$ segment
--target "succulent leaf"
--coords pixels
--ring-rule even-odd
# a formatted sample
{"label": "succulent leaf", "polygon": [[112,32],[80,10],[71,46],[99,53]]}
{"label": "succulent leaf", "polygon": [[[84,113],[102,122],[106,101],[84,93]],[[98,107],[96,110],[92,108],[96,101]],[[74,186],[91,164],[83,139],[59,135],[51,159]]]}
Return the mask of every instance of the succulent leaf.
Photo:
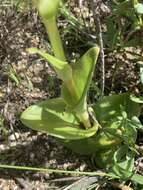
{"label": "succulent leaf", "polygon": [[33,105],[28,108],[22,113],[21,118],[22,123],[31,128],[38,131],[45,132],[53,136],[63,139],[73,139],[71,140],[87,138],[94,135],[97,131],[98,129],[98,125],[95,125],[91,128],[87,130],[83,129],[80,128],[80,125],[73,114],[65,111],[66,109],[66,105],[63,99],[59,98],[55,99],[52,99],[43,101],[35,105]]}
{"label": "succulent leaf", "polygon": [[62,96],[69,106],[73,108],[80,106],[80,107],[84,106],[85,101],[87,93],[91,80],[93,74],[94,68],[96,64],[99,52],[99,48],[97,46],[88,50],[81,58],[77,63],[75,63],[72,69],[73,69],[73,79],[75,87],[77,98],[73,98],[73,97],[69,90],[65,84],[63,84],[62,91]]}

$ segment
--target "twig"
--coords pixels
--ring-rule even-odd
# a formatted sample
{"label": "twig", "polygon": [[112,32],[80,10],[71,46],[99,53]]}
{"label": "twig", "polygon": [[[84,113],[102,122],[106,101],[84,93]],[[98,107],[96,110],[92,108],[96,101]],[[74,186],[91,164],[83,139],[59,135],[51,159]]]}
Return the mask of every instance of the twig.
{"label": "twig", "polygon": [[51,173],[59,173],[68,174],[80,176],[86,175],[87,176],[96,176],[107,177],[112,178],[116,179],[114,178],[118,179],[120,177],[114,176],[114,175],[103,172],[98,171],[96,172],[87,172],[71,171],[62,170],[56,169],[58,170],[54,169],[43,168],[31,167],[22,166],[8,165],[0,164],[0,169],[13,169],[18,170],[38,172]]}
{"label": "twig", "polygon": [[105,61],[104,56],[105,58],[104,50],[104,46],[102,33],[102,29],[101,25],[100,18],[99,8],[102,2],[103,1],[97,0],[99,1],[95,0],[90,0],[91,2],[91,6],[93,13],[93,15],[96,28],[97,26],[98,39],[100,47],[100,53],[101,67],[102,75],[101,90],[101,96],[102,98],[104,94],[105,84]]}
{"label": "twig", "polygon": [[104,94],[105,84],[105,66],[104,51],[103,40],[102,36],[102,32],[100,19],[98,13],[96,17],[97,19],[96,18],[97,22],[97,23],[99,30],[99,34],[98,35],[99,37],[100,51],[101,67],[102,71],[102,77],[101,92],[101,98]]}
{"label": "twig", "polygon": [[10,96],[10,91],[11,91],[9,83],[9,79],[8,78],[7,85],[6,93],[7,97],[7,101],[4,107],[3,112],[4,117],[9,121],[9,125],[12,132],[14,136],[16,142],[17,141],[18,141],[17,137],[16,137],[13,125],[11,115],[8,110],[10,102],[9,98]]}

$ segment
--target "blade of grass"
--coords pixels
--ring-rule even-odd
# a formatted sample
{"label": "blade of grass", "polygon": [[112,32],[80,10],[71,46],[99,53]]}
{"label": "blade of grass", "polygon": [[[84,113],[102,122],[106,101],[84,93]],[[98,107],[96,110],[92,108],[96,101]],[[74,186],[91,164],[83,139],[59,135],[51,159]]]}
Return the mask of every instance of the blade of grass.
{"label": "blade of grass", "polygon": [[65,174],[78,175],[94,176],[99,176],[113,178],[118,178],[117,176],[110,174],[108,174],[104,172],[84,172],[74,171],[70,171],[55,169],[42,168],[32,167],[23,166],[7,165],[0,165],[0,169],[9,169],[22,170],[33,171],[38,172],[53,173],[61,173]]}

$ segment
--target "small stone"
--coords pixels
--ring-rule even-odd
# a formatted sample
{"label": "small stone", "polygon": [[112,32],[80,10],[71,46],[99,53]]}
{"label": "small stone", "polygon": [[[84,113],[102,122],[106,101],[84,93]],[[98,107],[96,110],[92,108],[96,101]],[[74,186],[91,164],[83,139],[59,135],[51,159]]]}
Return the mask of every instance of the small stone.
{"label": "small stone", "polygon": [[0,150],[2,151],[6,149],[6,145],[2,144],[0,144]]}
{"label": "small stone", "polygon": [[50,158],[53,158],[54,156],[54,151],[51,151],[50,156]]}
{"label": "small stone", "polygon": [[69,164],[68,163],[64,163],[63,167],[65,171],[66,169],[67,171]]}
{"label": "small stone", "polygon": [[8,138],[9,141],[14,141],[18,139],[19,139],[20,136],[19,133],[14,133],[16,134],[11,134]]}
{"label": "small stone", "polygon": [[30,154],[30,159],[33,160],[35,156],[35,154],[33,153]]}
{"label": "small stone", "polygon": [[86,164],[82,164],[79,169],[82,173],[86,168]]}

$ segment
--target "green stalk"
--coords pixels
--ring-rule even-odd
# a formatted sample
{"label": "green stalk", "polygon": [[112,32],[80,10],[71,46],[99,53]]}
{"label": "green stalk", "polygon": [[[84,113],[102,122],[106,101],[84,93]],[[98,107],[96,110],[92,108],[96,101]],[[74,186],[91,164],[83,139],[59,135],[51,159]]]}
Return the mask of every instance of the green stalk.
{"label": "green stalk", "polygon": [[89,114],[87,110],[88,109],[84,110],[83,111],[78,113],[77,115],[80,120],[84,125],[86,129],[88,129],[92,127],[90,122],[89,115]]}
{"label": "green stalk", "polygon": [[[50,42],[54,53],[55,57],[62,61],[66,61],[66,59],[62,43],[60,35],[58,29],[56,21],[56,14],[57,16],[60,0],[54,0],[52,3],[51,0],[43,0],[39,1],[35,0],[35,4],[37,7],[42,19],[47,31]],[[69,75],[67,78],[69,80],[65,81],[64,79],[64,82],[70,93],[74,99],[78,101],[79,99],[79,97],[78,92],[77,92],[75,83],[72,77],[72,72],[71,75],[71,79]],[[91,126],[88,113],[87,110],[87,105],[86,108],[81,110],[79,110],[79,112],[77,115],[77,116],[82,123],[84,124],[85,128],[90,128]]]}
{"label": "green stalk", "polygon": [[[59,32],[57,26],[55,17],[52,18],[45,21],[44,22],[44,23],[46,27],[47,31],[54,53],[57,58],[63,61],[67,61],[66,60],[62,43]],[[89,116],[88,112],[84,110],[84,111],[80,112],[82,111],[79,112],[78,117],[83,124],[84,124],[85,128],[90,128],[91,126],[89,118]],[[79,99],[79,97],[75,87],[75,84],[72,78],[70,81],[68,81],[65,83],[69,91],[73,97],[77,100]]]}
{"label": "green stalk", "polygon": [[63,47],[59,32],[57,26],[56,22],[56,18],[54,17],[52,18],[51,18],[47,20],[43,21],[47,30],[48,35],[49,37],[49,41],[50,39],[51,44],[55,57],[63,61],[67,61],[66,60]]}
{"label": "green stalk", "polygon": [[[81,109],[81,107],[76,109],[75,110],[75,115],[77,116],[81,123],[83,123],[86,129],[90,128],[91,127],[92,127],[90,122],[89,115],[87,110],[87,106],[86,99],[84,105]],[[79,100],[79,94],[78,94],[76,89],[74,80],[72,79],[67,81],[66,80],[65,84],[73,98],[77,101]]]}
{"label": "green stalk", "polygon": [[108,174],[104,172],[87,172],[71,171],[62,170],[56,169],[58,170],[54,169],[43,168],[31,167],[22,166],[6,165],[0,165],[0,168],[5,169],[11,169],[22,170],[33,171],[38,172],[53,173],[61,173],[66,174],[79,175],[94,176],[99,176],[113,178],[118,178],[118,177],[111,174]]}

